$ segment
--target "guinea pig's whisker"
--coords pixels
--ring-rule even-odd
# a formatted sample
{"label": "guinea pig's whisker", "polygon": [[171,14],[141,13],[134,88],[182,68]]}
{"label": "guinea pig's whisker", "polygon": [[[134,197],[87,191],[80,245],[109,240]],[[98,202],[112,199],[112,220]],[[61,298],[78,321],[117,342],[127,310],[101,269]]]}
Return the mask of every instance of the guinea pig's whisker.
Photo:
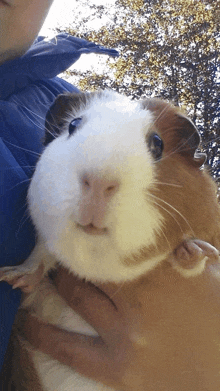
{"label": "guinea pig's whisker", "polygon": [[210,143],[217,142],[219,139],[220,141],[220,135],[214,135],[213,138],[205,142],[206,141],[202,142],[203,147],[204,146],[206,146],[210,144]]}
{"label": "guinea pig's whisker", "polygon": [[47,134],[48,132],[53,138],[57,138],[59,134],[55,132],[52,132],[46,127]]}
{"label": "guinea pig's whisker", "polygon": [[176,187],[182,188],[183,186],[182,185],[169,183],[156,181],[155,180],[154,184],[164,185]]}
{"label": "guinea pig's whisker", "polygon": [[[47,132],[53,136],[55,138],[57,138],[61,132],[51,132],[51,131],[47,126],[47,122],[45,128]],[[58,122],[56,120],[56,118],[52,113],[51,116],[54,123]]]}
{"label": "guinea pig's whisker", "polygon": [[[24,105],[18,104],[17,106],[25,110],[22,110],[23,115],[32,123],[41,130],[44,129],[45,118],[41,116],[36,112],[33,111],[28,107]],[[24,111],[26,111],[33,115],[36,120],[36,121],[32,121],[34,120]],[[42,120],[41,121],[37,121],[37,120],[38,119]]]}
{"label": "guinea pig's whisker", "polygon": [[[156,199],[161,202],[162,202],[173,210],[183,219],[190,229],[193,235],[195,236],[194,232],[187,219],[174,207],[173,206],[162,199],[154,195],[150,194],[148,194],[152,197]],[[162,205],[157,204],[160,206]],[[168,212],[166,209],[165,210]]]}
{"label": "guinea pig's whisker", "polygon": [[44,129],[44,125],[43,127],[41,123],[38,123],[30,118],[31,117],[25,116],[27,117],[29,122],[30,122],[39,129],[41,130]]}
{"label": "guinea pig's whisker", "polygon": [[[7,190],[6,191],[5,193],[12,191],[12,190],[21,185],[24,183],[32,181],[31,180],[31,178],[27,178],[29,179],[26,179],[18,183],[14,186]],[[0,196],[1,198],[3,195]]]}
{"label": "guinea pig's whisker", "polygon": [[[160,162],[165,160],[169,158],[173,155],[179,152],[181,152],[181,149],[183,145],[179,146],[179,147],[172,150],[167,155],[163,157],[159,160]],[[157,164],[158,162],[159,161],[155,161],[154,164]]]}
{"label": "guinea pig's whisker", "polygon": [[[28,107],[20,104],[18,106],[24,109],[35,117],[36,120],[39,119],[39,121],[33,121],[23,110],[23,113],[29,121],[39,128],[40,130],[45,128],[45,117],[40,116],[37,112],[35,112]],[[59,134],[57,133],[53,133],[47,128],[46,127],[47,132],[51,134],[54,138],[58,137]],[[54,120],[55,122],[55,118],[53,118]]]}
{"label": "guinea pig's whisker", "polygon": [[29,153],[33,154],[37,156],[40,156],[41,154],[31,150],[18,146],[15,144],[11,143],[8,141],[4,139],[3,138],[4,143],[8,144],[14,147]]}
{"label": "guinea pig's whisker", "polygon": [[[188,148],[184,148],[184,145],[185,147],[192,136],[193,138],[193,134],[184,141],[186,142],[184,142],[180,145],[176,146],[172,149],[171,149],[167,155],[163,157],[158,161],[154,161],[153,164],[157,164],[157,163],[165,160],[169,158],[176,153],[183,151],[190,150],[190,149],[189,145]],[[170,128],[166,131],[168,131],[172,130],[172,128]],[[174,127],[173,129],[175,129]]]}
{"label": "guinea pig's whisker", "polygon": [[[168,239],[163,230],[161,229],[160,233],[163,235],[167,242],[169,248],[172,253],[172,249]],[[173,217],[172,214],[171,216]]]}
{"label": "guinea pig's whisker", "polygon": [[159,159],[161,160],[156,160],[152,163],[156,165],[160,162],[164,161],[168,159],[173,155],[176,153],[176,149],[171,151],[167,154],[168,155],[162,157],[162,158]]}
{"label": "guinea pig's whisker", "polygon": [[155,119],[153,122],[153,125],[157,125],[156,124],[159,119],[161,119],[161,118],[165,113],[166,115],[166,113],[169,109],[169,107],[164,107],[164,108],[161,112]]}
{"label": "guinea pig's whisker", "polygon": [[[158,206],[166,212],[172,217],[179,227],[182,233],[184,233],[182,228],[180,224],[176,218],[175,218],[173,214],[164,207],[158,203],[154,200],[153,203]],[[158,198],[152,195],[149,195],[156,198]],[[161,201],[163,200],[158,199]],[[170,206],[169,203],[168,206]]]}
{"label": "guinea pig's whisker", "polygon": [[186,141],[182,143],[179,147],[174,150],[174,152],[178,151],[187,150],[191,150],[191,149],[188,145],[188,148],[182,149],[182,146],[183,148],[194,135],[195,134],[197,133],[195,132],[191,134],[191,136],[184,140]]}
{"label": "guinea pig's whisker", "polygon": [[31,117],[25,114],[26,117],[30,123],[34,124],[37,128],[41,130],[44,129],[44,122],[43,124],[40,122],[35,121],[30,118]]}
{"label": "guinea pig's whisker", "polygon": [[178,147],[170,151],[168,155],[164,156],[160,161],[164,160],[179,152],[184,151],[184,147],[183,149],[184,145],[187,143],[187,139],[186,142],[181,145]]}
{"label": "guinea pig's whisker", "polygon": [[24,213],[24,216],[26,212],[27,214],[28,210],[27,207],[28,209],[28,205],[27,201],[25,202],[24,203],[21,207],[21,208],[18,209],[17,213],[18,213],[24,209],[25,207],[26,209]]}
{"label": "guinea pig's whisker", "polygon": [[[44,122],[45,121],[45,117],[44,117],[40,115],[39,114],[39,113],[34,111],[27,106],[23,105],[19,103],[17,103],[17,106],[22,109],[24,109],[35,116],[35,118],[39,118],[40,119]],[[40,103],[41,105],[41,102]]]}
{"label": "guinea pig's whisker", "polygon": [[25,224],[28,220],[31,220],[31,218],[29,214],[27,212],[27,210],[26,210],[21,220],[18,228],[16,232],[16,237],[17,237],[20,231]]}
{"label": "guinea pig's whisker", "polygon": [[35,165],[31,166],[30,165],[26,165],[26,166],[13,167],[9,167],[1,168],[0,171],[8,171],[12,170],[19,171],[20,169],[27,168],[33,168],[33,170],[36,166]]}
{"label": "guinea pig's whisker", "polygon": [[118,288],[119,289],[115,289],[117,290],[110,296],[109,296],[112,301],[112,298],[116,296],[117,293],[121,290],[124,285],[125,281],[123,281]]}
{"label": "guinea pig's whisker", "polygon": [[170,127],[163,131],[163,135],[167,134],[165,133],[170,133],[171,131],[175,131],[176,129],[175,125],[174,127]]}
{"label": "guinea pig's whisker", "polygon": [[20,107],[26,108],[24,109],[26,110],[30,113],[32,114],[37,118],[41,119],[43,122],[45,119],[45,118],[41,116],[36,112],[35,112],[28,107],[23,105],[24,106],[20,105]]}

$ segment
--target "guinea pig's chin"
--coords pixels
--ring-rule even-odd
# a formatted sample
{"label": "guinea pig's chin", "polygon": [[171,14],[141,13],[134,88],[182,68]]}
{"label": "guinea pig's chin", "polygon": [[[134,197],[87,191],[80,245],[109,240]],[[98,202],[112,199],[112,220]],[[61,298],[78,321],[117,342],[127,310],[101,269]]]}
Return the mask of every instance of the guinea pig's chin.
{"label": "guinea pig's chin", "polygon": [[[110,224],[105,228],[98,228],[89,224],[83,227],[78,224],[69,221],[63,230],[59,232],[57,236],[47,241],[47,245],[49,252],[55,255],[59,262],[81,278],[85,278],[94,282],[99,281],[101,282],[110,281],[118,282],[130,280],[139,276],[156,265],[159,260],[155,259],[150,260],[137,257],[145,245],[154,245],[154,239],[155,235],[147,231],[141,236],[141,232],[136,225],[133,229],[128,229],[129,225],[116,227]],[[135,258],[135,261],[130,263],[124,261]]]}
{"label": "guinea pig's chin", "polygon": [[112,245],[113,240],[111,236],[105,235],[88,235],[80,233],[80,234],[73,243],[69,243],[64,238],[57,242],[50,248],[61,264],[77,275],[81,278],[85,278],[90,281],[94,282],[114,282],[118,283],[136,278],[155,267],[161,260],[158,258],[146,260],[136,264],[130,265],[124,261],[132,257],[132,253],[122,251],[117,245]]}

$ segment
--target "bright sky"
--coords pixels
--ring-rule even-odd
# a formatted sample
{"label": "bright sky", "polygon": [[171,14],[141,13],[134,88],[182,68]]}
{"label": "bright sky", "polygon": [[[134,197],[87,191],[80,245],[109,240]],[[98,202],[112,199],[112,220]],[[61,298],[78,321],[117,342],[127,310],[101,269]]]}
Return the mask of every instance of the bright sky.
{"label": "bright sky", "polygon": [[[54,28],[59,27],[67,27],[71,24],[74,28],[74,22],[76,10],[77,9],[79,13],[81,7],[84,15],[85,8],[82,0],[54,0],[48,15],[42,28],[39,34],[50,38],[55,35]],[[82,55],[81,57],[73,67],[80,70],[85,71],[89,69],[97,64],[101,57],[105,60],[106,56],[100,56],[93,54],[88,55]],[[89,4],[102,5],[109,5],[113,6],[115,4],[115,0],[92,0]],[[95,28],[100,27],[104,23],[100,21],[99,25],[99,20],[95,19]],[[97,56],[99,59],[98,61]]]}
{"label": "bright sky", "polygon": [[54,28],[61,25],[69,25],[69,21],[74,20],[73,11],[74,13],[74,4],[76,4],[76,0],[54,0],[44,24],[40,32],[41,35],[49,36],[49,37],[54,35],[54,32],[50,31]]}
{"label": "bright sky", "polygon": [[[63,26],[68,25],[71,23],[75,24],[74,23],[74,12],[75,8],[80,9],[80,3],[82,6],[83,11],[84,9],[83,0],[82,1],[78,0],[54,0],[53,4],[52,5],[47,18],[42,28],[41,33],[43,35],[47,35],[50,33],[50,29],[55,27],[59,25]],[[115,4],[115,0],[92,0],[91,2],[90,0],[90,5],[101,5],[105,6],[109,5],[113,5]]]}

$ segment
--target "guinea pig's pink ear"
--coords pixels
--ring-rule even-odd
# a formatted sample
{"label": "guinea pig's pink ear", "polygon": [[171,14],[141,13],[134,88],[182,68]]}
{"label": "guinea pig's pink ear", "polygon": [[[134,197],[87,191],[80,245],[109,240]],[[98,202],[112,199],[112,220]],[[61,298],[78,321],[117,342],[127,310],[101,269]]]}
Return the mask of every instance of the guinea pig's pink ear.
{"label": "guinea pig's pink ear", "polygon": [[45,124],[45,134],[43,142],[44,146],[48,145],[52,141],[58,136],[62,133],[64,124],[65,124],[67,119],[70,114],[74,115],[78,111],[79,111],[82,106],[86,107],[87,99],[87,95],[82,93],[67,93],[59,95],[58,96],[48,111],[46,115]]}
{"label": "guinea pig's pink ear", "polygon": [[206,154],[197,152],[197,149],[200,143],[200,137],[197,129],[191,120],[185,116],[179,113],[177,115],[178,120],[177,121],[177,127],[176,131],[178,132],[179,140],[179,146],[178,151],[179,149],[180,154],[193,158],[193,160],[196,166],[201,166],[205,163],[206,159]]}
{"label": "guinea pig's pink ear", "polygon": [[195,165],[201,167],[204,163],[205,165],[206,159],[207,161],[207,157],[206,153],[200,152],[196,152],[194,156],[194,159]]}

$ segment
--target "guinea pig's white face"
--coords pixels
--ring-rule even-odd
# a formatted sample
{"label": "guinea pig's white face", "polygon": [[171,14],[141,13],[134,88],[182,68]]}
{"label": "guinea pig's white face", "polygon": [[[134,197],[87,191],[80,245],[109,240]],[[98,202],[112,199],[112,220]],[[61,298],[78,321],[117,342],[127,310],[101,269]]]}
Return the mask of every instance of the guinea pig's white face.
{"label": "guinea pig's white face", "polygon": [[[28,197],[31,215],[41,238],[45,241],[47,248],[56,256],[58,260],[80,276],[93,281],[122,281],[137,277],[150,269],[161,260],[156,256],[144,263],[144,249],[155,244],[156,233],[161,230],[163,222],[162,216],[152,203],[148,190],[153,186],[155,161],[148,147],[148,140],[153,124],[153,118],[150,111],[142,109],[139,103],[112,92],[106,92],[93,97],[88,105],[68,114],[62,133],[46,147],[39,161],[29,189]],[[138,261],[129,263],[130,258]]]}

